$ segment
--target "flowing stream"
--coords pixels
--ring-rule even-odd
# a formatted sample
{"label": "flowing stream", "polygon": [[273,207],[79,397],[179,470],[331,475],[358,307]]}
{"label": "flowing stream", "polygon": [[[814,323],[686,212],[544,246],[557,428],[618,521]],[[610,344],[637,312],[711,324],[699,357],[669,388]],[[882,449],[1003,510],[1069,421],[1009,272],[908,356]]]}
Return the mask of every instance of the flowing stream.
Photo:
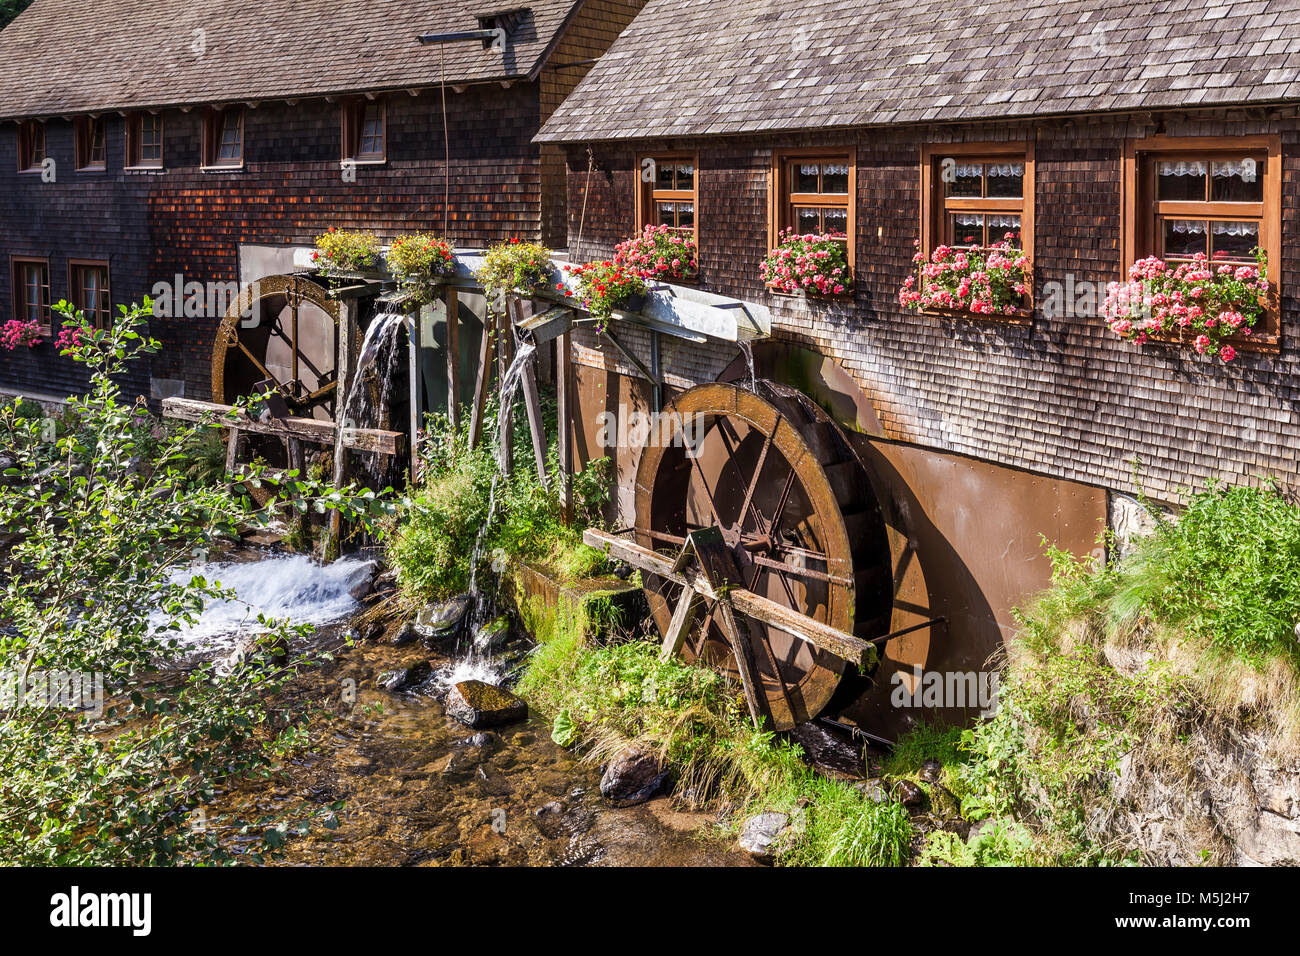
{"label": "flowing stream", "polygon": [[[236,592],[237,599],[209,603],[196,624],[182,629],[178,636],[185,643],[201,651],[218,650],[231,647],[242,637],[260,630],[258,614],[319,626],[341,621],[357,609],[358,603],[350,592],[368,576],[373,575],[373,562],[350,556],[328,565],[321,565],[306,555],[270,555],[258,561],[218,561],[178,571],[171,577],[176,584],[199,577]],[[153,623],[157,626],[164,622],[162,615],[156,614]]]}

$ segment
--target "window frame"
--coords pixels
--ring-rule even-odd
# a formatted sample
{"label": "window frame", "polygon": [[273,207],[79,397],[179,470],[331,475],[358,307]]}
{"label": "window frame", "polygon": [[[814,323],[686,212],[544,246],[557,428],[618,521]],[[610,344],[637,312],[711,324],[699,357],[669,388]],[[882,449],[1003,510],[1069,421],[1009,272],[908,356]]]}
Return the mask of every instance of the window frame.
{"label": "window frame", "polygon": [[44,287],[45,301],[41,307],[43,316],[39,326],[41,333],[46,336],[52,335],[53,324],[50,264],[48,257],[11,255],[10,260],[10,270],[13,313],[15,318],[25,322],[30,304],[26,298],[27,284],[19,279],[25,267],[38,266],[44,270]]}
{"label": "window frame", "polygon": [[[202,169],[206,171],[227,171],[244,169],[246,153],[246,122],[245,107],[237,105],[224,107],[210,107],[205,115],[203,125],[203,160]],[[219,156],[222,135],[224,131],[226,115],[233,112],[238,116],[239,136],[239,156],[237,161],[221,160]]]}
{"label": "window frame", "polygon": [[[105,329],[111,320],[112,310],[111,285],[111,274],[109,260],[70,258],[68,262],[68,280],[69,300],[76,310],[83,312],[97,329]],[[103,291],[104,305],[102,309],[97,307],[91,312],[82,301],[83,288],[79,280],[79,269],[102,268],[104,275],[104,287]],[[102,321],[98,318],[102,315]]]}
{"label": "window frame", "polygon": [[[364,97],[345,101],[341,105],[340,114],[341,128],[341,161],[350,161],[360,165],[381,165],[387,163],[387,146],[389,126],[387,112],[387,100],[382,97],[370,99]],[[373,104],[379,109],[382,128],[382,152],[363,154],[359,153],[364,124],[365,108]]]}
{"label": "window frame", "polygon": [[[107,141],[107,121],[105,117],[88,115],[77,117],[74,122],[74,167],[76,172],[106,172],[108,148]],[[97,163],[94,158],[94,130],[97,125],[103,130],[102,157]]]}
{"label": "window frame", "polygon": [[[19,173],[43,173],[43,163],[48,158],[47,123],[42,120],[30,119],[21,121],[18,125],[18,137],[17,164]],[[33,132],[40,131],[41,156],[39,161],[34,161],[34,145]]]}
{"label": "window frame", "polygon": [[[699,248],[699,229],[700,213],[699,198],[700,170],[697,152],[664,150],[647,152],[637,154],[634,174],[637,178],[635,218],[636,228],[635,235],[641,235],[647,225],[658,226],[657,217],[653,215],[656,202],[689,202],[694,208],[693,224],[689,231],[698,251]],[[694,170],[693,186],[689,193],[685,190],[657,190],[655,181],[646,182],[641,179],[645,160],[652,160],[657,168],[660,162],[672,164],[688,163]],[[680,232],[688,231],[679,227],[671,227]]]}
{"label": "window frame", "polygon": [[[1213,221],[1259,221],[1259,244],[1266,252],[1271,290],[1265,302],[1264,316],[1249,336],[1233,335],[1228,339],[1238,350],[1278,351],[1281,339],[1280,293],[1282,270],[1282,152],[1280,134],[1225,136],[1175,136],[1156,134],[1146,137],[1125,139],[1122,162],[1121,219],[1121,282],[1136,261],[1150,255],[1163,255],[1161,240],[1154,227],[1162,216]],[[1263,154],[1266,158],[1260,203],[1156,200],[1153,165],[1162,157],[1194,158],[1211,161],[1216,158],[1239,157],[1245,154]],[[1153,336],[1153,341],[1176,341],[1173,337]],[[1246,215],[1243,206],[1259,207],[1256,212]]]}
{"label": "window frame", "polygon": [[944,159],[990,162],[1013,159],[1024,162],[1021,199],[995,197],[969,198],[953,197],[958,206],[966,205],[973,211],[987,213],[1016,213],[1020,216],[1021,250],[1029,257],[1028,294],[1021,310],[1012,315],[971,313],[963,310],[924,309],[922,314],[963,316],[986,321],[1020,324],[1032,322],[1035,307],[1034,286],[1034,210],[1036,202],[1034,140],[1008,140],[950,143],[925,143],[921,149],[921,222],[919,251],[928,259],[946,234],[946,220],[952,200],[943,195],[943,182],[935,167]]}
{"label": "window frame", "polygon": [[[794,225],[791,214],[796,205],[813,204],[820,206],[843,205],[847,212],[846,243],[846,260],[848,265],[850,290],[837,296],[806,293],[817,298],[850,299],[855,295],[857,272],[857,150],[855,145],[773,149],[769,174],[768,219],[768,250],[776,248],[781,231]],[[839,200],[839,194],[804,194],[787,191],[788,172],[791,162],[809,160],[838,163],[843,161],[848,167],[848,183],[843,204]],[[772,292],[777,295],[793,295],[789,293]],[[829,202],[825,197],[834,197]]]}
{"label": "window frame", "polygon": [[[130,114],[126,121],[124,170],[159,170],[165,168],[165,157],[166,129],[163,114],[145,111]],[[159,156],[156,161],[143,159],[143,125],[146,118],[157,119],[159,137],[158,142]]]}

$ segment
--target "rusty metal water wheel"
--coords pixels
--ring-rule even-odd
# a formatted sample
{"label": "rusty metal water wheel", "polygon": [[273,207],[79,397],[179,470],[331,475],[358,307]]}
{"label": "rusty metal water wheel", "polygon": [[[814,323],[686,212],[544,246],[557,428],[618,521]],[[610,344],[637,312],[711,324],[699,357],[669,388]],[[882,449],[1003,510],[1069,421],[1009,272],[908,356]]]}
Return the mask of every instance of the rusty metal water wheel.
{"label": "rusty metal water wheel", "polygon": [[332,421],[342,400],[337,393],[337,362],[340,308],[319,284],[301,276],[268,276],[243,288],[239,297],[223,317],[214,341],[212,364],[212,401],[225,404],[252,394],[257,383],[271,379],[295,416]]}
{"label": "rusty metal water wheel", "polygon": [[[679,553],[689,531],[717,526],[734,558],[744,588],[865,640],[887,631],[889,607],[889,558],[879,512],[861,464],[840,429],[809,398],[792,389],[760,379],[754,391],[724,383],[699,386],[679,395],[664,411],[665,426],[650,437],[636,474],[636,543],[667,554]],[[745,621],[760,682],[776,729],[788,729],[817,716],[828,705],[845,671],[846,662],[771,625],[750,618]],[[699,618],[683,649],[683,656],[737,675],[735,659],[717,620],[715,605]],[[680,588],[671,582],[646,574],[646,594],[661,632],[667,629]]]}

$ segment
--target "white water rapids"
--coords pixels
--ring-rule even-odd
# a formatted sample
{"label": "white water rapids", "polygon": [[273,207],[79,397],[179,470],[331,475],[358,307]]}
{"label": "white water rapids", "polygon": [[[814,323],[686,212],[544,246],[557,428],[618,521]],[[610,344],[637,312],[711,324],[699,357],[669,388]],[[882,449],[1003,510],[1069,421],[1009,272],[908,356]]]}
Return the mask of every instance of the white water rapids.
{"label": "white water rapids", "polygon": [[[205,608],[196,626],[181,629],[178,636],[183,642],[205,650],[233,647],[239,638],[259,631],[258,614],[289,620],[295,624],[323,625],[342,620],[357,608],[358,603],[349,593],[370,570],[370,561],[350,557],[322,566],[304,555],[279,555],[252,562],[215,562],[181,570],[173,575],[173,582],[182,583],[201,575],[209,584],[216,582],[238,594],[238,600],[212,602]],[[161,615],[154,615],[153,626],[161,626],[165,621]]]}

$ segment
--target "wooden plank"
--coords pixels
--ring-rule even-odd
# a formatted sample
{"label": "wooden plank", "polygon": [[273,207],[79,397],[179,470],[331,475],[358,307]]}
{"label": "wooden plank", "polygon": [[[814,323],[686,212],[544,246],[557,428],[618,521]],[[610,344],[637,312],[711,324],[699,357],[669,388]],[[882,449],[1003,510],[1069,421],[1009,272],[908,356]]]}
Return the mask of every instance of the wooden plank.
{"label": "wooden plank", "polygon": [[[877,659],[877,650],[871,643],[792,610],[744,588],[729,588],[726,595],[736,610],[788,633],[803,641],[862,667],[872,666]],[[719,596],[701,572],[688,567],[679,572],[674,570],[674,559],[642,547],[633,542],[596,529],[587,529],[583,535],[584,542],[647,572],[677,583],[689,586],[707,598],[716,600]]]}
{"label": "wooden plank", "polygon": [[420,441],[423,430],[423,392],[421,376],[421,368],[422,312],[431,307],[426,305],[421,307],[408,317],[408,376],[410,455],[410,482],[418,482],[420,477]]}
{"label": "wooden plank", "polygon": [[238,449],[241,436],[240,429],[236,427],[228,428],[227,446],[225,462],[225,470],[227,475],[233,474],[237,465]]}
{"label": "wooden plank", "polygon": [[663,638],[660,657],[665,661],[677,655],[680,651],[701,607],[702,600],[699,594],[693,588],[684,587],[675,607],[668,629]]}
{"label": "wooden plank", "polygon": [[497,347],[498,394],[499,398],[498,442],[501,470],[507,476],[512,475],[514,465],[512,425],[514,410],[512,405],[509,416],[505,414],[504,404],[505,396],[502,390],[514,356],[512,323],[508,305],[506,314],[500,316],[499,335]]}
{"label": "wooden plank", "polygon": [[[340,301],[337,331],[336,375],[337,386],[334,418],[346,426],[346,403],[352,386],[357,305],[354,300],[344,299]],[[328,532],[324,548],[324,557],[329,560],[341,554],[342,528],[342,511],[336,508],[330,510]],[[349,458],[346,447],[342,441],[334,441],[333,486],[336,491],[341,490],[349,480]]]}
{"label": "wooden plank", "polygon": [[492,369],[495,332],[493,315],[489,310],[484,319],[479,351],[477,373],[469,436],[469,444],[471,448],[477,447],[482,435],[483,421]]}
{"label": "wooden plank", "polygon": [[401,454],[405,439],[401,432],[379,429],[337,428],[334,422],[295,417],[263,421],[249,417],[241,410],[237,411],[231,406],[180,398],[170,398],[163,401],[163,417],[195,422],[211,421],[239,429],[246,433],[271,435],[285,439],[294,438],[307,443],[328,446],[336,445],[336,432],[342,431],[342,446],[354,450],[391,455]]}
{"label": "wooden plank", "polygon": [[564,511],[565,525],[571,525],[573,520],[572,484],[573,466],[572,377],[572,366],[570,348],[570,335],[566,332],[556,339],[556,370],[558,447],[561,481],[560,493]]}
{"label": "wooden plank", "polygon": [[459,292],[454,288],[447,288],[445,296],[446,342],[446,360],[448,387],[448,416],[453,429],[458,430],[460,426],[460,390],[459,333]]}
{"label": "wooden plank", "polygon": [[766,694],[759,677],[749,630],[743,618],[738,618],[734,612],[731,597],[731,587],[741,579],[733,557],[717,528],[707,528],[689,533],[683,555],[693,552],[700,571],[718,598],[715,607],[718,622],[732,648],[750,713],[756,727],[761,728],[772,719]]}

